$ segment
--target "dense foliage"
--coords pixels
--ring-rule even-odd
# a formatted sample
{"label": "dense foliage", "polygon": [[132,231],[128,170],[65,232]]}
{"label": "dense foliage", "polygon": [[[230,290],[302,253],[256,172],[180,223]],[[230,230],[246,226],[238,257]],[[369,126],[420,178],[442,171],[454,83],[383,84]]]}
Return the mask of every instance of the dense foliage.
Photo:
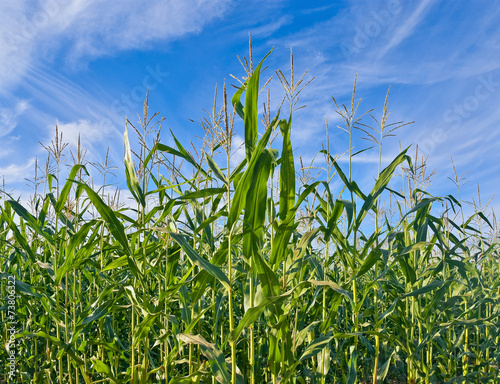
{"label": "dense foliage", "polygon": [[[104,176],[100,189],[89,182],[89,167],[80,148],[65,183],[60,183],[64,145],[59,134],[48,148],[52,164],[44,176],[35,180],[35,193],[28,208],[4,193],[2,197],[0,229],[2,292],[0,357],[7,382],[40,383],[307,383],[408,382],[413,383],[498,382],[500,357],[499,342],[499,305],[500,286],[496,224],[478,207],[468,219],[461,198],[432,196],[423,189],[426,184],[425,166],[404,150],[383,169],[380,162],[373,187],[363,192],[351,176],[352,158],[358,155],[348,148],[348,169],[331,153],[328,138],[320,154],[322,169],[315,180],[314,168],[300,166],[291,144],[292,117],[304,77],[297,81],[277,72],[290,108],[272,119],[268,107],[260,122],[258,109],[259,83],[262,62],[254,68],[250,60],[248,76],[229,103],[224,88],[222,109],[216,106],[202,123],[207,134],[202,147],[189,152],[174,136],[175,145],[167,146],[158,141],[161,121],[156,114],[149,118],[146,101],[140,128],[127,123],[139,136],[140,150],[132,151],[125,130],[125,165],[128,189],[134,201],[127,208],[119,204],[120,198],[109,196],[106,178],[112,170],[108,161],[96,166]],[[361,123],[353,91],[352,105],[336,107],[351,143],[355,131],[371,137],[382,160],[382,141],[403,124],[388,124],[387,98],[375,130]],[[233,126],[239,117],[244,125],[245,155],[241,162],[231,163]],[[16,375],[8,377],[8,359],[14,351]],[[16,340],[11,342],[11,313],[15,313]],[[383,208],[382,199],[390,202],[389,208]]]}

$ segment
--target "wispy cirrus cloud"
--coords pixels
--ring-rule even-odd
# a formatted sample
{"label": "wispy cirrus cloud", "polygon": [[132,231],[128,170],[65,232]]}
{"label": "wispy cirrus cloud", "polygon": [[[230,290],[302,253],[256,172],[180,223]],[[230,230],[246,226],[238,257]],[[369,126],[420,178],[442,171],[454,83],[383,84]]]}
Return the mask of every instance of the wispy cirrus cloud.
{"label": "wispy cirrus cloud", "polygon": [[[436,193],[452,193],[453,185],[446,178],[452,174],[450,155],[463,172],[471,170],[470,188],[484,180],[483,192],[490,197],[498,187],[498,162],[486,162],[498,157],[496,148],[500,139],[499,134],[500,115],[498,109],[500,74],[500,45],[498,41],[500,9],[484,7],[468,7],[436,1],[415,2],[411,1],[388,0],[378,2],[354,1],[329,18],[273,40],[274,44],[285,47],[292,44],[295,54],[295,64],[299,73],[308,68],[316,79],[302,94],[302,101],[308,108],[296,114],[294,135],[295,147],[312,148],[324,134],[325,119],[330,120],[332,151],[342,152],[348,147],[346,136],[335,132],[334,107],[329,96],[335,96],[339,102],[349,104],[354,76],[358,74],[358,96],[362,98],[360,113],[374,107],[377,118],[380,111],[384,95],[389,85],[393,85],[388,106],[393,112],[391,121],[416,121],[413,125],[403,128],[396,139],[389,139],[384,144],[383,164],[399,151],[399,140],[403,148],[411,144],[419,144],[420,154],[428,157],[429,170],[437,168],[439,173],[433,186]],[[355,161],[357,167],[373,159],[367,152]],[[355,150],[368,147],[369,143],[354,139]],[[375,123],[367,116],[362,122],[369,124]],[[480,96],[475,95],[479,86]]]}
{"label": "wispy cirrus cloud", "polygon": [[[296,77],[309,68],[306,80],[317,78],[302,93],[299,105],[309,105],[295,114],[292,132],[296,154],[311,160],[324,143],[326,119],[329,123],[332,152],[345,153],[349,136],[334,127],[339,123],[331,97],[349,105],[354,78],[357,73],[358,96],[362,98],[361,113],[373,107],[378,119],[388,85],[393,85],[389,99],[392,121],[417,121],[394,138],[384,142],[384,164],[399,151],[399,139],[403,147],[419,143],[420,153],[429,155],[429,166],[440,170],[438,188],[447,185],[444,181],[450,174],[450,154],[458,166],[484,180],[493,180],[499,166],[484,164],[485,158],[496,158],[500,117],[496,107],[500,98],[496,84],[500,82],[499,8],[484,0],[469,5],[462,2],[386,0],[349,0],[336,3],[321,1],[311,6],[283,0],[258,0],[254,2],[202,0],[137,2],[133,0],[114,2],[102,0],[9,0],[0,4],[0,106],[3,129],[2,143],[9,143],[0,155],[0,168],[8,169],[7,159],[22,167],[27,157],[17,158],[10,155],[18,149],[37,156],[43,152],[25,143],[51,140],[56,123],[74,148],[78,129],[94,154],[102,159],[102,151],[109,143],[115,164],[122,161],[122,132],[125,115],[134,121],[148,88],[153,91],[150,100],[160,100],[160,110],[167,117],[166,130],[195,134],[181,119],[192,116],[209,92],[202,91],[234,71],[235,55],[246,55],[248,31],[254,38],[254,60],[260,59],[274,45],[274,53],[265,61],[269,68],[262,77],[267,79],[277,67],[289,75],[289,47],[293,46]],[[487,99],[474,99],[480,75],[490,80],[490,86],[495,88]],[[372,151],[356,157],[355,167],[369,169],[376,161]],[[270,85],[272,106],[278,108],[282,95],[276,77]],[[369,146],[356,131],[355,151]],[[29,108],[29,120],[17,107],[24,102]],[[365,179],[369,186],[373,177],[368,169]],[[153,88],[151,70],[157,74]],[[363,123],[374,123],[368,116]]]}
{"label": "wispy cirrus cloud", "polygon": [[215,1],[192,0],[182,1],[169,0],[165,1],[155,0],[144,3],[131,0],[126,0],[118,2],[111,2],[104,0],[79,0],[73,2],[70,7],[65,8],[62,15],[63,21],[55,23],[59,34],[64,34],[66,38],[72,41],[70,52],[78,57],[98,56],[110,54],[114,51],[139,48],[150,48],[152,42],[175,39],[187,34],[200,32],[206,24],[216,18],[221,18],[229,4],[229,0]]}
{"label": "wispy cirrus cloud", "polygon": [[397,29],[392,37],[387,44],[379,53],[379,59],[385,55],[392,49],[393,49],[399,45],[407,38],[412,35],[414,31],[417,26],[424,18],[426,14],[432,6],[439,2],[435,0],[424,0],[419,3],[417,7],[410,15],[403,24]]}
{"label": "wispy cirrus cloud", "polygon": [[[11,184],[19,184],[30,172],[35,157],[47,156],[38,142],[47,143],[52,139],[57,124],[71,150],[76,148],[79,133],[92,161],[102,158],[107,146],[111,146],[110,155],[115,163],[121,162],[121,138],[125,115],[132,116],[140,109],[148,88],[153,90],[164,78],[165,72],[152,62],[152,68],[145,66],[141,85],[132,83],[118,91],[114,89],[99,89],[95,82],[91,90],[71,79],[72,74],[85,71],[86,64],[99,57],[114,55],[124,51],[152,49],[156,42],[165,43],[198,33],[209,23],[223,16],[231,1],[199,0],[178,1],[172,0],[153,0],[145,3],[132,0],[113,2],[101,0],[22,0],[0,2],[0,134],[3,146],[0,152],[0,175]],[[127,100],[129,111],[124,115],[124,103],[122,99]],[[27,153],[31,159],[26,163]],[[29,106],[29,117],[25,112]]]}
{"label": "wispy cirrus cloud", "polygon": [[289,15],[285,15],[271,22],[252,28],[251,33],[253,37],[268,37],[280,29],[284,26],[290,24],[293,20],[293,16]]}
{"label": "wispy cirrus cloud", "polygon": [[0,179],[8,185],[16,184],[23,182],[28,175],[31,175],[33,171],[36,159],[33,156],[26,161],[21,164],[11,164],[7,166],[0,167]]}
{"label": "wispy cirrus cloud", "polygon": [[0,138],[4,137],[10,134],[14,130],[17,125],[17,118],[28,108],[28,104],[25,100],[21,100],[17,102],[12,107],[8,108],[0,108]]}
{"label": "wispy cirrus cloud", "polygon": [[[66,142],[71,150],[75,151],[77,149],[80,141],[81,146],[87,150],[93,161],[101,160],[102,147],[114,139],[112,130],[96,122],[81,119],[81,120],[64,123],[59,121],[57,124],[58,130],[63,136],[64,142]],[[49,132],[52,133],[53,128],[49,128]]]}
{"label": "wispy cirrus cloud", "polygon": [[187,34],[200,32],[206,24],[223,15],[229,4],[229,0],[208,1],[200,0],[177,1],[173,0],[154,0],[143,3],[132,0],[113,2],[103,0],[33,0],[16,2],[10,1],[0,3],[0,88],[16,84],[23,76],[26,70],[39,60],[53,59],[63,49],[63,59],[75,65],[86,63],[92,58],[113,54],[118,51],[141,48],[151,48],[155,41],[165,41],[177,39]]}

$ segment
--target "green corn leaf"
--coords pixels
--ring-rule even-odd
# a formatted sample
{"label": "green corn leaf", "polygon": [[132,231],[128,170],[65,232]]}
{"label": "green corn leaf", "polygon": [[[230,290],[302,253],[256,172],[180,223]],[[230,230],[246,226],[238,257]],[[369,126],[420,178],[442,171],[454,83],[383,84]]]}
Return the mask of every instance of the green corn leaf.
{"label": "green corn leaf", "polygon": [[126,254],[125,256],[122,256],[114,260],[110,263],[104,268],[102,270],[103,272],[125,266],[128,262]]}
{"label": "green corn leaf", "polygon": [[157,143],[154,149],[155,150],[169,153],[178,157],[185,160],[192,165],[196,165],[193,159],[186,150],[181,146],[182,150],[180,151],[179,151],[169,146],[159,143]]}
{"label": "green corn leaf", "polygon": [[321,322],[319,321],[313,321],[313,322],[304,328],[297,334],[295,343],[297,348],[298,347],[304,342],[304,341],[308,334],[314,331]]}
{"label": "green corn leaf", "polygon": [[93,356],[91,359],[94,368],[97,372],[105,374],[105,375],[110,381],[114,383],[119,384],[119,382],[114,376],[112,373],[111,368],[106,364],[100,360]]}
{"label": "green corn leaf", "polygon": [[401,164],[404,160],[411,162],[406,154],[409,147],[403,151],[383,170],[382,170],[376,183],[370,194],[364,199],[364,203],[357,217],[356,222],[356,226],[359,228],[363,220],[366,215],[374,206],[378,198],[384,190],[390,181],[395,171],[397,166]]}
{"label": "green corn leaf", "polygon": [[349,373],[347,381],[347,384],[353,384],[356,382],[357,376],[357,370],[356,368],[357,364],[357,360],[358,354],[357,349],[354,349],[351,353],[351,355],[348,363],[349,369]]}
{"label": "green corn leaf", "polygon": [[423,318],[427,318],[439,308],[442,303],[442,300],[445,296],[446,295],[449,284],[445,282],[437,291],[433,293],[432,298],[432,300],[423,308],[422,313]]}
{"label": "green corn leaf", "polygon": [[197,191],[191,192],[182,195],[177,198],[185,200],[203,198],[213,196],[222,193],[226,192],[228,190],[225,188],[205,188]]}
{"label": "green corn leaf", "polygon": [[269,266],[262,256],[260,251],[255,251],[252,256],[255,266],[257,272],[261,281],[262,285],[262,290],[265,297],[271,297],[279,295],[281,290],[280,285],[279,279],[277,275]]}
{"label": "green corn leaf", "polygon": [[442,286],[442,285],[446,283],[442,281],[434,281],[425,286],[415,290],[402,296],[404,298],[408,297],[417,296],[424,294]]}
{"label": "green corn leaf", "polygon": [[353,298],[351,293],[346,291],[342,288],[336,283],[332,281],[325,281],[309,280],[308,282],[316,286],[327,286],[329,287],[336,292],[344,296],[352,302]]}
{"label": "green corn leaf", "polygon": [[[233,97],[232,102],[239,116],[244,120],[245,132],[245,149],[247,161],[250,162],[254,150],[257,143],[258,133],[258,108],[259,81],[261,69],[264,60],[271,54],[272,49],[259,63],[251,76],[239,89]],[[241,106],[240,98],[246,87],[245,106]]]}
{"label": "green corn leaf", "polygon": [[186,334],[178,334],[178,339],[184,342],[190,344],[200,345],[202,354],[208,359],[212,370],[213,375],[219,383],[226,384],[231,384],[231,377],[227,369],[227,367],[223,353],[219,349],[218,350],[214,344],[210,343],[200,335],[196,335]]}
{"label": "green corn leaf", "polygon": [[280,185],[279,216],[281,220],[285,220],[289,211],[295,206],[295,180],[296,176],[295,173],[293,151],[290,136],[291,131],[292,115],[290,114],[289,120],[280,120],[279,125],[283,139],[280,176]]}
{"label": "green corn leaf", "polygon": [[292,291],[287,292],[278,296],[267,297],[262,300],[260,304],[247,310],[236,328],[230,333],[229,337],[229,341],[233,342],[237,341],[243,329],[254,323],[260,316],[265,309],[270,306],[274,304],[278,304],[282,303],[285,299],[291,295]]}
{"label": "green corn leaf", "polygon": [[144,339],[148,337],[149,331],[153,324],[156,320],[162,313],[148,313],[145,317],[137,327],[137,328],[133,330],[133,339],[134,341],[133,346],[136,348]]}
{"label": "green corn leaf", "polygon": [[40,331],[36,333],[36,336],[45,338],[55,345],[56,345],[60,348],[64,348],[65,346],[65,344],[59,339],[54,336],[52,336],[43,331]]}
{"label": "green corn leaf", "polygon": [[[34,291],[33,287],[26,283],[16,278],[15,281],[15,290],[29,296],[32,296],[37,298],[41,298],[43,296],[42,295]],[[9,280],[10,275],[4,272],[0,272],[0,277],[1,275],[2,279]]]}
{"label": "green corn leaf", "polygon": [[357,185],[354,181],[349,181],[347,177],[337,163],[338,162],[334,162],[333,164],[337,172],[341,179],[349,190],[350,192],[354,193],[364,201],[366,200],[366,197],[361,191]]}
{"label": "green corn leaf", "polygon": [[272,245],[270,260],[270,263],[273,269],[277,269],[278,265],[284,258],[287,251],[287,246],[293,233],[293,231],[298,223],[294,222],[296,212],[307,197],[315,191],[320,182],[317,181],[306,187],[299,197],[293,209],[289,210],[287,217],[278,227]]}
{"label": "green corn leaf", "polygon": [[191,246],[182,235],[174,232],[169,232],[170,236],[183,248],[191,262],[207,272],[214,277],[224,285],[226,289],[230,289],[229,285],[229,281],[227,277],[220,268],[212,264],[207,260],[200,256]]}
{"label": "green corn leaf", "polygon": [[425,208],[426,210],[433,202],[442,200],[442,198],[435,197],[437,198],[425,198],[414,206],[410,211],[406,213],[406,215],[400,220],[402,221],[407,217],[412,214],[412,213],[417,212]]}
{"label": "green corn leaf", "polygon": [[128,239],[126,235],[125,230],[122,223],[118,219],[113,211],[110,207],[106,205],[99,195],[95,192],[86,184],[81,184],[85,190],[86,194],[92,202],[104,221],[108,224],[111,233],[115,238],[121,246],[125,253],[130,254],[130,249]]}
{"label": "green corn leaf", "polygon": [[348,219],[348,229],[351,225],[353,213],[352,215],[353,207],[353,203],[343,200],[336,200],[332,210],[328,219],[327,227],[325,230],[325,241],[328,241],[330,239],[332,232],[336,226],[339,219],[345,207]]}
{"label": "green corn leaf", "polygon": [[77,175],[80,170],[84,170],[86,175],[89,175],[84,165],[77,164],[72,167],[68,179],[62,189],[56,204],[55,206],[55,210],[57,214],[62,211],[66,203],[74,181]]}
{"label": "green corn leaf", "polygon": [[227,186],[229,182],[226,177],[212,158],[209,154],[205,152],[205,157],[207,161],[207,163],[209,167],[217,178],[221,181]]}
{"label": "green corn leaf", "polygon": [[389,357],[380,367],[377,373],[377,375],[378,381],[383,382],[387,376],[388,372],[389,372],[390,364],[392,359],[395,354],[395,351],[393,350]]}
{"label": "green corn leaf", "polygon": [[88,316],[82,320],[79,324],[80,325],[84,325],[92,322],[101,318],[106,315],[109,311],[109,308],[114,304],[115,300],[116,299],[110,299],[112,300],[108,300],[102,304],[97,308]]}
{"label": "green corn leaf", "polygon": [[428,243],[424,241],[423,242],[419,242],[406,247],[399,253],[399,256],[407,254],[418,250],[422,250]]}
{"label": "green corn leaf", "polygon": [[334,337],[335,336],[322,336],[317,338],[307,346],[304,352],[301,356],[299,360],[300,361],[304,361],[314,356],[319,352],[325,347],[329,345],[332,339],[333,341]]}
{"label": "green corn leaf", "polygon": [[191,322],[184,330],[185,333],[191,333],[196,325],[204,316],[206,312],[213,309],[214,305],[213,303],[212,305],[208,306],[201,311],[200,312]]}
{"label": "green corn leaf", "polygon": [[25,237],[21,233],[16,225],[13,220],[9,220],[8,222],[9,228],[12,232],[14,235],[14,239],[16,240],[17,244],[14,245],[14,247],[20,254],[21,252],[20,248],[25,251],[29,258],[31,262],[36,262],[36,258],[34,253]]}
{"label": "green corn leaf", "polygon": [[75,261],[75,252],[77,247],[82,246],[87,235],[91,228],[95,225],[95,221],[90,221],[82,226],[78,232],[74,233],[71,237],[67,247],[66,248],[66,257],[62,266],[58,267],[57,272],[55,278],[55,285],[59,286],[62,280],[66,273],[78,267],[78,265]]}
{"label": "green corn leaf", "polygon": [[374,326],[375,330],[376,328],[377,330],[384,320],[385,319],[393,313],[399,300],[399,298],[396,298],[391,305],[379,318],[377,322]]}
{"label": "green corn leaf", "polygon": [[372,251],[371,251],[365,259],[356,274],[355,277],[359,277],[363,275],[370,270],[371,267],[379,260],[382,253],[380,249],[376,249]]}
{"label": "green corn leaf", "polygon": [[243,223],[244,228],[243,243],[243,256],[249,259],[254,257],[254,254],[258,253],[263,237],[263,232],[265,219],[267,195],[267,186],[270,170],[272,158],[268,150],[264,150],[255,165],[253,178],[247,194],[245,205],[245,211]]}
{"label": "green corn leaf", "polygon": [[109,230],[113,236],[118,242],[127,257],[127,262],[130,269],[134,276],[142,281],[142,276],[133,257],[133,256],[123,224],[119,221],[113,210],[102,201],[101,197],[86,184],[81,184],[85,190],[87,195],[94,205],[101,216],[108,225]]}
{"label": "green corn leaf", "polygon": [[[43,236],[46,241],[51,244],[54,242],[50,234],[43,230],[40,224],[36,218],[32,215],[20,204],[14,200],[7,200],[7,202],[18,215],[25,220],[29,224],[31,229],[35,231],[39,235]],[[15,225],[13,221],[9,218],[8,223],[12,222],[13,225]]]}
{"label": "green corn leaf", "polygon": [[294,251],[294,258],[297,259],[304,257],[305,253],[312,242],[319,232],[319,228],[316,229],[311,231],[309,231],[303,234],[298,244],[296,249]]}
{"label": "green corn leaf", "polygon": [[231,209],[229,213],[227,225],[229,229],[235,224],[245,204],[248,192],[252,185],[255,167],[260,157],[268,143],[271,134],[275,125],[271,125],[266,131],[260,140],[253,152],[247,168],[238,183],[232,200]]}
{"label": "green corn leaf", "polygon": [[135,170],[132,158],[130,145],[129,141],[128,136],[127,126],[125,126],[124,136],[125,154],[124,161],[126,170],[126,174],[127,184],[130,191],[138,203],[140,203],[144,208],[146,205],[145,196],[139,184]]}

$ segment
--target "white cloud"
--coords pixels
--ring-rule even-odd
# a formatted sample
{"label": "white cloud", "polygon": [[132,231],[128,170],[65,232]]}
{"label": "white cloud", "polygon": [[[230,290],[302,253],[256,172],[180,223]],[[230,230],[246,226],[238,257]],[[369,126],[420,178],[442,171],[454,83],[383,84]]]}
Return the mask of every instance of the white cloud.
{"label": "white cloud", "polygon": [[[301,95],[302,101],[309,106],[294,118],[294,147],[299,150],[316,148],[324,139],[322,122],[334,109],[328,96],[335,96],[340,103],[349,102],[354,74],[358,74],[357,97],[368,98],[361,102],[360,113],[374,106],[376,115],[380,115],[384,94],[378,90],[392,84],[393,88],[389,99],[392,121],[417,121],[414,125],[403,128],[395,139],[384,142],[384,155],[398,153],[398,141],[402,140],[404,146],[419,143],[429,157],[429,169],[438,168],[439,173],[432,187],[439,195],[447,188],[446,177],[450,175],[450,153],[464,171],[472,168],[470,184],[488,180],[485,190],[499,189],[495,183],[499,168],[496,164],[497,156],[499,115],[495,109],[498,104],[498,41],[493,37],[498,28],[498,9],[468,15],[464,23],[455,24],[456,17],[463,17],[463,6],[452,7],[439,1],[407,2],[399,1],[401,8],[384,22],[379,19],[386,10],[382,7],[390,2],[364,2],[354,1],[351,8],[342,10],[330,19],[272,41],[275,45],[294,46],[296,68],[310,68],[310,73],[317,78]],[[491,79],[488,89],[495,88],[486,99],[475,105],[475,91],[480,84],[479,75]],[[455,110],[455,103],[474,109],[467,118],[457,118],[455,111],[453,124],[448,122],[444,116],[448,109]],[[333,132],[330,136],[332,152],[343,152],[348,146],[344,136],[333,137]],[[367,36],[355,53],[348,57],[342,54],[342,44],[352,47],[363,32]],[[373,157],[374,149],[355,158],[358,166],[379,161]],[[357,150],[370,144],[356,141]],[[384,164],[393,159],[389,156],[382,159]],[[379,92],[381,98],[374,104],[375,95]],[[375,30],[369,30],[376,22],[380,24]],[[435,130],[446,132],[435,137]],[[469,24],[479,26],[471,31]],[[441,18],[439,23],[433,22],[436,17]],[[363,123],[372,123],[368,117]],[[444,8],[450,12],[442,15]]]}
{"label": "white cloud", "polygon": [[5,181],[6,185],[23,182],[27,176],[34,172],[35,158],[31,158],[23,164],[11,164],[4,167],[0,167],[0,178]]}
{"label": "white cloud", "polygon": [[285,15],[280,18],[279,19],[267,24],[259,26],[260,27],[252,28],[251,31],[252,37],[267,37],[271,35],[278,30],[284,26],[291,23],[293,21],[293,17],[289,15]]}
{"label": "white cloud", "polygon": [[405,39],[412,35],[416,27],[423,19],[430,7],[436,4],[438,2],[434,0],[423,0],[419,5],[412,13],[408,18],[406,22],[402,25],[398,29],[393,36],[386,46],[381,50],[379,54],[379,58],[384,56],[388,51],[396,47],[402,43]]}
{"label": "white cloud", "polygon": [[[114,127],[107,125],[98,123],[94,123],[87,120],[78,120],[78,121],[66,123],[57,122],[59,133],[63,135],[63,142],[68,143],[70,149],[74,150],[78,148],[78,141],[80,137],[81,146],[91,155],[96,152],[94,150],[102,144],[110,141],[110,137],[114,134]],[[50,127],[50,134],[53,134],[53,127]]]}
{"label": "white cloud", "polygon": [[0,4],[0,89],[16,84],[33,65],[38,60],[52,58],[59,49],[65,45],[66,58],[74,64],[86,63],[90,58],[112,54],[119,50],[142,48],[149,48],[155,41],[166,41],[182,37],[187,34],[200,32],[205,24],[223,15],[227,8],[230,0],[153,0],[146,2],[131,0],[112,1],[102,0],[43,0],[23,1],[5,1]]}
{"label": "white cloud", "polygon": [[3,138],[8,135],[16,128],[17,124],[17,119],[28,107],[28,103],[25,101],[18,101],[14,107],[10,108],[0,108],[0,138]]}
{"label": "white cloud", "polygon": [[200,32],[205,24],[213,19],[222,15],[228,4],[228,0],[218,1],[192,0],[186,1],[167,0],[167,1],[156,0],[145,3],[132,0],[123,0],[119,2],[111,2],[104,0],[78,0],[72,2],[70,6],[63,9],[56,25],[57,33],[64,34],[73,40],[75,52],[78,56],[82,55],[99,56],[120,49],[143,48],[153,41],[177,38],[189,33],[195,33]]}
{"label": "white cloud", "polygon": [[239,165],[244,159],[246,155],[245,152],[244,138],[238,135],[235,135],[232,140],[232,148],[233,152],[231,155],[231,163],[234,167],[235,166]]}

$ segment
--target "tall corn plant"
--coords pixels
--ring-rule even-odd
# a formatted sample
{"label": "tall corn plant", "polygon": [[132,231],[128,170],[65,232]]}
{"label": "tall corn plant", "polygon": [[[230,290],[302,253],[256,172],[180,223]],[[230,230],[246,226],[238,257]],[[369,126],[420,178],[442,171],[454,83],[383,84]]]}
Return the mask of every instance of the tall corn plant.
{"label": "tall corn plant", "polygon": [[[292,146],[293,118],[305,76],[295,79],[291,54],[291,78],[277,72],[291,108],[284,119],[281,106],[272,119],[269,104],[263,125],[259,123],[259,97],[264,58],[254,68],[250,46],[250,61],[245,60],[248,75],[229,102],[225,86],[221,111],[214,105],[210,120],[212,141],[189,150],[173,135],[173,147],[160,143],[161,117],[149,115],[147,99],[138,125],[127,121],[124,137],[126,182],[133,201],[125,207],[117,205],[105,186],[96,189],[80,152],[62,183],[64,147],[59,134],[50,148],[52,158],[42,175],[45,193],[36,193],[30,210],[4,192],[1,196],[0,235],[2,295],[15,291],[15,299],[2,304],[0,318],[3,362],[15,349],[17,370],[10,382],[57,383],[273,383],[341,383],[398,381],[416,382],[497,382],[499,373],[498,326],[499,312],[498,239],[485,235],[485,227],[495,228],[480,206],[467,219],[461,198],[432,196],[421,186],[427,183],[422,164],[405,149],[383,169],[380,159],[373,187],[365,191],[353,180],[354,134],[359,127],[378,144],[378,157],[382,160],[382,140],[392,133],[385,101],[377,138],[360,119],[354,86],[350,107],[336,107],[349,135],[349,169],[345,170],[331,150],[328,132],[326,147],[319,152],[326,157],[325,180],[309,180],[297,188],[296,155]],[[238,115],[245,135],[245,155],[241,163],[234,163],[232,140]],[[17,331],[12,345],[8,327],[14,306]],[[401,193],[392,185],[394,173],[403,167]],[[390,214],[383,215],[380,200],[386,196],[392,203]],[[280,146],[273,145],[274,136],[281,135]],[[366,218],[375,216],[374,226]],[[107,159],[101,170],[110,168]],[[131,136],[138,135],[138,146]]]}

